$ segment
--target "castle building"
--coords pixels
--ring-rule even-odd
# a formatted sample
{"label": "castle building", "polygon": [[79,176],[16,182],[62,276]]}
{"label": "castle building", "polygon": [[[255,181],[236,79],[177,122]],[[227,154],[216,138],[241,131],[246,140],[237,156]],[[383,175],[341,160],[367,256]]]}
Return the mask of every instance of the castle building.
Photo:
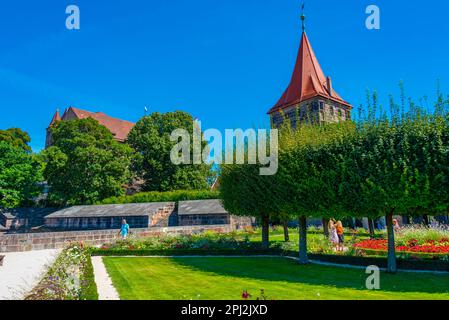
{"label": "castle building", "polygon": [[124,143],[129,133],[135,124],[131,122],[111,117],[101,112],[93,112],[87,111],[72,107],[68,107],[61,118],[59,111],[56,111],[46,131],[46,148],[50,147],[53,143],[51,133],[51,128],[56,122],[61,121],[65,121],[79,119],[91,118],[96,120],[102,125],[109,129],[113,136],[116,141]]}
{"label": "castle building", "polygon": [[279,128],[282,123],[286,120],[290,121],[293,128],[297,127],[297,122],[306,122],[318,124],[325,122],[335,122],[349,120],[351,117],[351,112],[352,106],[340,97],[333,87],[331,78],[325,76],[315,55],[305,31],[304,24],[305,15],[300,18],[303,20],[303,29],[301,41],[296,63],[290,83],[278,102],[268,111],[273,128]]}

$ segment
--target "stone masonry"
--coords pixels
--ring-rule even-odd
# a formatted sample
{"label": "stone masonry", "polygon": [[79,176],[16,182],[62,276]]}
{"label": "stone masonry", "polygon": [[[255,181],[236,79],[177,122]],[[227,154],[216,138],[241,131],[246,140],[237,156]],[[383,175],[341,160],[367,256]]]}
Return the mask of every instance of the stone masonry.
{"label": "stone masonry", "polygon": [[[0,234],[0,252],[18,252],[36,250],[52,249],[61,248],[65,245],[71,242],[83,242],[89,245],[99,245],[111,242],[118,239],[118,230],[96,230],[94,231],[76,231],[58,232],[38,233],[16,234]],[[190,234],[199,233],[206,231],[211,231],[227,233],[235,230],[235,225],[216,225],[212,226],[188,226],[144,229],[131,229],[132,235],[137,237],[156,236],[165,234],[170,235]]]}

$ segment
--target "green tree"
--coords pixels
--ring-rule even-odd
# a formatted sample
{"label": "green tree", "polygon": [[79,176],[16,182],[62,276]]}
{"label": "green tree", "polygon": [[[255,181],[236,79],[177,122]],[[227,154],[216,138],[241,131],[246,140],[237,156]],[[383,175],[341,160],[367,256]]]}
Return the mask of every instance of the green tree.
{"label": "green tree", "polygon": [[59,122],[52,128],[53,146],[43,152],[43,157],[46,163],[44,174],[50,187],[50,201],[61,205],[86,204],[91,204],[109,197],[118,196],[124,194],[124,185],[130,181],[131,175],[129,169],[133,152],[130,147],[114,140],[110,131],[95,120],[89,118],[85,119]]}
{"label": "green tree", "polygon": [[287,126],[281,129],[279,168],[276,185],[282,187],[278,201],[282,211],[298,217],[299,229],[299,261],[303,264],[308,263],[307,248],[307,217],[318,217],[327,219],[341,215],[341,209],[338,205],[339,201],[337,192],[332,188],[339,178],[332,174],[321,169],[328,164],[332,164],[335,159],[323,157],[316,150],[326,151],[325,146],[333,141],[341,141],[347,139],[355,130],[355,125],[350,122],[335,124],[325,124],[317,126],[302,124],[296,129],[292,129]]}
{"label": "green tree", "polygon": [[[139,120],[128,136],[128,144],[136,151],[137,156],[133,162],[133,169],[137,176],[143,179],[144,183],[143,190],[148,191],[196,190],[206,189],[210,187],[207,182],[211,173],[210,166],[205,164],[187,164],[177,165],[173,164],[170,158],[171,151],[176,142],[170,140],[171,133],[176,129],[186,129],[190,134],[190,141],[192,141],[194,120],[189,113],[179,111],[162,114],[156,112]],[[193,150],[192,143],[191,150]]]}
{"label": "green tree", "polygon": [[0,143],[0,206],[11,208],[29,204],[32,198],[39,194],[41,190],[38,183],[42,181],[42,163],[33,155],[20,148],[4,141]]}
{"label": "green tree", "polygon": [[386,217],[388,237],[388,272],[395,273],[397,269],[396,262],[394,233],[392,221],[394,214],[422,214],[422,212],[438,212],[447,208],[449,202],[447,155],[449,148],[447,135],[448,121],[440,116],[414,116],[396,122],[385,119],[380,121],[370,121],[359,126],[356,134],[347,139],[336,141],[319,147],[308,155],[323,165],[318,168],[317,185],[327,185],[330,190],[339,200],[336,205],[325,207],[352,217],[364,217],[375,218],[382,215]]}
{"label": "green tree", "polygon": [[29,147],[30,138],[29,133],[25,132],[18,128],[9,128],[11,129],[4,130],[0,130],[0,142],[4,142],[8,143],[25,151],[30,152],[31,150],[30,145]]}
{"label": "green tree", "polygon": [[262,228],[262,248],[269,248],[269,228],[270,216],[275,215],[280,212],[278,191],[280,186],[276,184],[275,176],[261,176],[259,170],[259,165],[240,165],[222,165],[222,170],[220,178],[220,195],[224,208],[231,214],[239,216],[250,216],[258,218],[261,222]]}

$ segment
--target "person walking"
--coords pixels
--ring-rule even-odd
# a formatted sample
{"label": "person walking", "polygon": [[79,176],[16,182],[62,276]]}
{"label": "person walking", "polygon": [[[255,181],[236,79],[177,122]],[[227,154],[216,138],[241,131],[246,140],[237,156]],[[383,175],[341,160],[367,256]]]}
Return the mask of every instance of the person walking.
{"label": "person walking", "polygon": [[129,233],[129,229],[130,229],[128,224],[127,223],[125,219],[122,219],[122,222],[121,227],[119,233],[121,236],[123,240],[127,239]]}

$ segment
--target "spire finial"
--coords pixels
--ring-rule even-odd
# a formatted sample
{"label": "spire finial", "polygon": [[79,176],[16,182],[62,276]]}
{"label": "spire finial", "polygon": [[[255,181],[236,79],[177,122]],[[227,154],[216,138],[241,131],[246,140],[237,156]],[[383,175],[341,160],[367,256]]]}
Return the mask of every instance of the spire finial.
{"label": "spire finial", "polygon": [[305,3],[303,0],[301,8],[302,12],[301,16],[302,26],[302,31],[305,32],[305,17],[306,19],[304,12],[305,7]]}

